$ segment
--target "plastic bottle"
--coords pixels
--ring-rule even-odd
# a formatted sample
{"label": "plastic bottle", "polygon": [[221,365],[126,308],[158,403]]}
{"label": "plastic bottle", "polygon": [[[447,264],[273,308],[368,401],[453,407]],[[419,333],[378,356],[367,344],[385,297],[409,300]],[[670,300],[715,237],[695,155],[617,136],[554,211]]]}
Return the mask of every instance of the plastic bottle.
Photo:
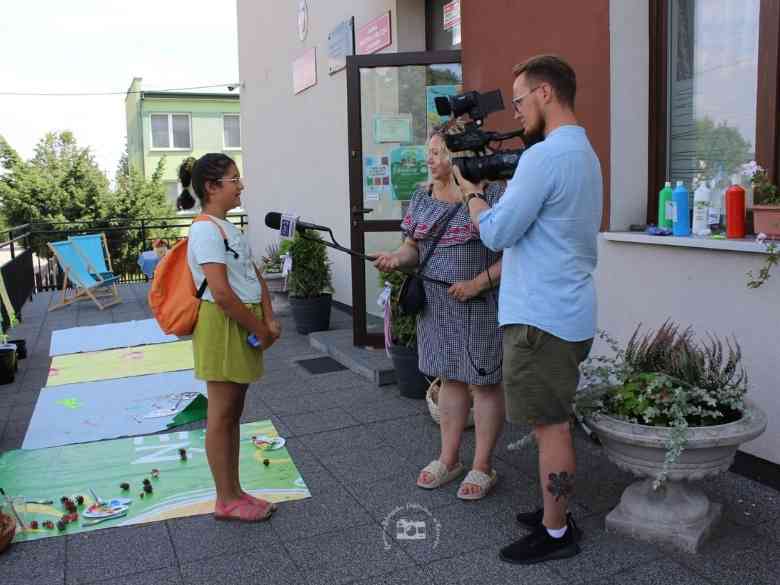
{"label": "plastic bottle", "polygon": [[247,338],[247,343],[252,347],[258,349],[262,348],[262,344],[255,334],[250,334]]}
{"label": "plastic bottle", "polygon": [[745,191],[737,182],[736,178],[732,178],[733,183],[726,191],[724,195],[726,211],[726,236],[730,239],[739,239],[745,237]]}
{"label": "plastic bottle", "polygon": [[658,217],[657,226],[660,228],[671,229],[673,224],[673,213],[672,194],[671,181],[666,181],[663,189],[659,192]]}
{"label": "plastic bottle", "polygon": [[672,231],[674,236],[690,236],[691,232],[690,225],[690,217],[689,194],[682,181],[677,181],[676,186],[673,192],[674,216]]}
{"label": "plastic bottle", "polygon": [[692,226],[692,232],[694,236],[702,237],[710,235],[711,231],[709,227],[709,211],[711,200],[711,192],[706,182],[702,182],[697,188],[694,193],[693,219]]}

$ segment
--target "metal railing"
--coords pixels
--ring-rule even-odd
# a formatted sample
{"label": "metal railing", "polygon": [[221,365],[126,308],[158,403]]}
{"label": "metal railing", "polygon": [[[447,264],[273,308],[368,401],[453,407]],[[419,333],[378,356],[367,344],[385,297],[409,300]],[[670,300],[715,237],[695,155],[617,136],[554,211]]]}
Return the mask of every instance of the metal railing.
{"label": "metal railing", "polygon": [[[150,250],[154,241],[159,238],[166,240],[170,245],[176,240],[185,237],[194,216],[189,214],[171,217],[130,219],[116,218],[108,220],[85,220],[66,222],[30,223],[4,230],[8,239],[0,244],[0,263],[4,279],[17,312],[22,305],[16,306],[17,299],[23,304],[25,299],[37,292],[61,289],[63,284],[63,272],[46,244],[50,242],[64,240],[73,235],[96,233],[105,233],[114,274],[120,277],[119,283],[130,283],[145,282],[147,278],[138,262],[142,252]],[[244,232],[248,224],[246,213],[228,214],[228,219]]]}

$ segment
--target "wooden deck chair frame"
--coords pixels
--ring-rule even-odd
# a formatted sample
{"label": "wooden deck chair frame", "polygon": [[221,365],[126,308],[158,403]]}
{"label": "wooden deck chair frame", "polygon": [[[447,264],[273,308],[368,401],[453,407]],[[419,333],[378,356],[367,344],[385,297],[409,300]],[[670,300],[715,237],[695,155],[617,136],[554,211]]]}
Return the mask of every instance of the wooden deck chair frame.
{"label": "wooden deck chair frame", "polygon": [[[100,268],[93,266],[91,260],[79,246],[79,238],[84,236],[91,237],[99,236],[101,240],[105,267],[107,268],[107,272],[114,276],[112,262],[107,242],[106,236],[104,232],[89,234],[82,234],[79,236],[73,236],[69,237],[69,241],[74,242],[77,253],[83,258],[90,271],[99,276],[100,281],[104,280],[104,275]],[[113,296],[120,299],[116,281],[116,279],[111,286],[113,290]],[[100,292],[103,293],[106,289],[101,287]]]}
{"label": "wooden deck chair frame", "polygon": [[[104,284],[105,280],[96,271],[93,276],[94,286],[85,286],[73,272],[73,268],[63,259],[58,249],[50,241],[47,245],[57,259],[64,274],[62,293],[57,303],[48,309],[51,311],[86,299],[91,299],[97,306],[101,310],[122,302],[114,282],[106,289]],[[79,254],[74,245],[73,249],[83,264],[84,269],[89,273],[91,265]],[[72,242],[68,241],[54,242],[54,244],[67,244],[73,246]]]}

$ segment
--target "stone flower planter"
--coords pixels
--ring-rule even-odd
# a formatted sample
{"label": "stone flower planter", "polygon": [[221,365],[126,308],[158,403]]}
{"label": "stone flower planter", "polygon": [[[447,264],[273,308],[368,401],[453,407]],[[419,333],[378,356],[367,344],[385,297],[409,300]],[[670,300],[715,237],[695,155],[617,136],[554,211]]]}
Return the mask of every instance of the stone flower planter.
{"label": "stone flower planter", "polygon": [[767,415],[753,403],[746,400],[745,414],[740,420],[723,425],[690,428],[686,445],[681,455],[668,471],[666,484],[659,490],[652,489],[653,482],[663,468],[667,442],[672,429],[631,423],[604,415],[589,416],[585,418],[585,424],[597,434],[609,459],[620,468],[631,472],[642,479],[630,485],[622,494],[620,504],[606,517],[606,529],[650,541],[670,544],[688,552],[695,552],[720,520],[722,504],[710,502],[704,492],[689,482],[715,476],[729,469],[739,445],[758,437],[767,427]]}

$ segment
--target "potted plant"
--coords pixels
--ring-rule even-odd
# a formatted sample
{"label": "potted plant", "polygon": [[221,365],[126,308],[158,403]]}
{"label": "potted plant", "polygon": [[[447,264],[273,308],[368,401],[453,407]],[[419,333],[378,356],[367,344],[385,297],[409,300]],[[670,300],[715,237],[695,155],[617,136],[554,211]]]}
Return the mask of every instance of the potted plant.
{"label": "potted plant", "polygon": [[766,238],[773,239],[780,239],[780,195],[776,186],[770,182],[767,171],[755,162],[751,161],[742,167],[743,174],[750,177],[753,193],[754,230],[756,234],[765,234]]}
{"label": "potted plant", "polygon": [[417,323],[416,315],[403,314],[399,305],[398,298],[405,275],[399,272],[380,273],[380,284],[389,287],[385,316],[386,322],[386,346],[394,367],[400,394],[406,398],[424,399],[429,385],[423,374],[419,371],[418,360],[416,327]]}
{"label": "potted plant", "polygon": [[748,386],[747,376],[741,364],[741,351],[736,340],[723,343],[711,334],[706,341],[695,341],[692,328],[681,330],[677,324],[667,321],[658,330],[642,334],[638,325],[624,350],[604,332],[599,334],[611,347],[613,355],[593,357],[583,366],[585,390],[579,394],[576,406],[586,425],[596,433],[610,461],[642,478],[624,490],[620,503],[606,518],[607,529],[654,541],[668,543],[693,553],[715,526],[721,515],[722,505],[711,502],[701,490],[690,483],[729,470],[738,446],[759,436],[767,426],[766,415],[753,403],[745,399]]}
{"label": "potted plant", "polygon": [[332,290],[330,266],[324,246],[317,233],[307,233],[304,238],[298,232],[289,248],[292,264],[288,278],[289,300],[297,332],[304,334],[329,329],[329,325],[332,301]]}
{"label": "potted plant", "polygon": [[287,292],[287,287],[286,283],[287,275],[284,269],[284,261],[288,256],[291,243],[291,240],[284,240],[280,243],[272,242],[267,246],[265,254],[262,258],[263,266],[263,276],[267,283],[270,291],[276,293],[283,293]]}

